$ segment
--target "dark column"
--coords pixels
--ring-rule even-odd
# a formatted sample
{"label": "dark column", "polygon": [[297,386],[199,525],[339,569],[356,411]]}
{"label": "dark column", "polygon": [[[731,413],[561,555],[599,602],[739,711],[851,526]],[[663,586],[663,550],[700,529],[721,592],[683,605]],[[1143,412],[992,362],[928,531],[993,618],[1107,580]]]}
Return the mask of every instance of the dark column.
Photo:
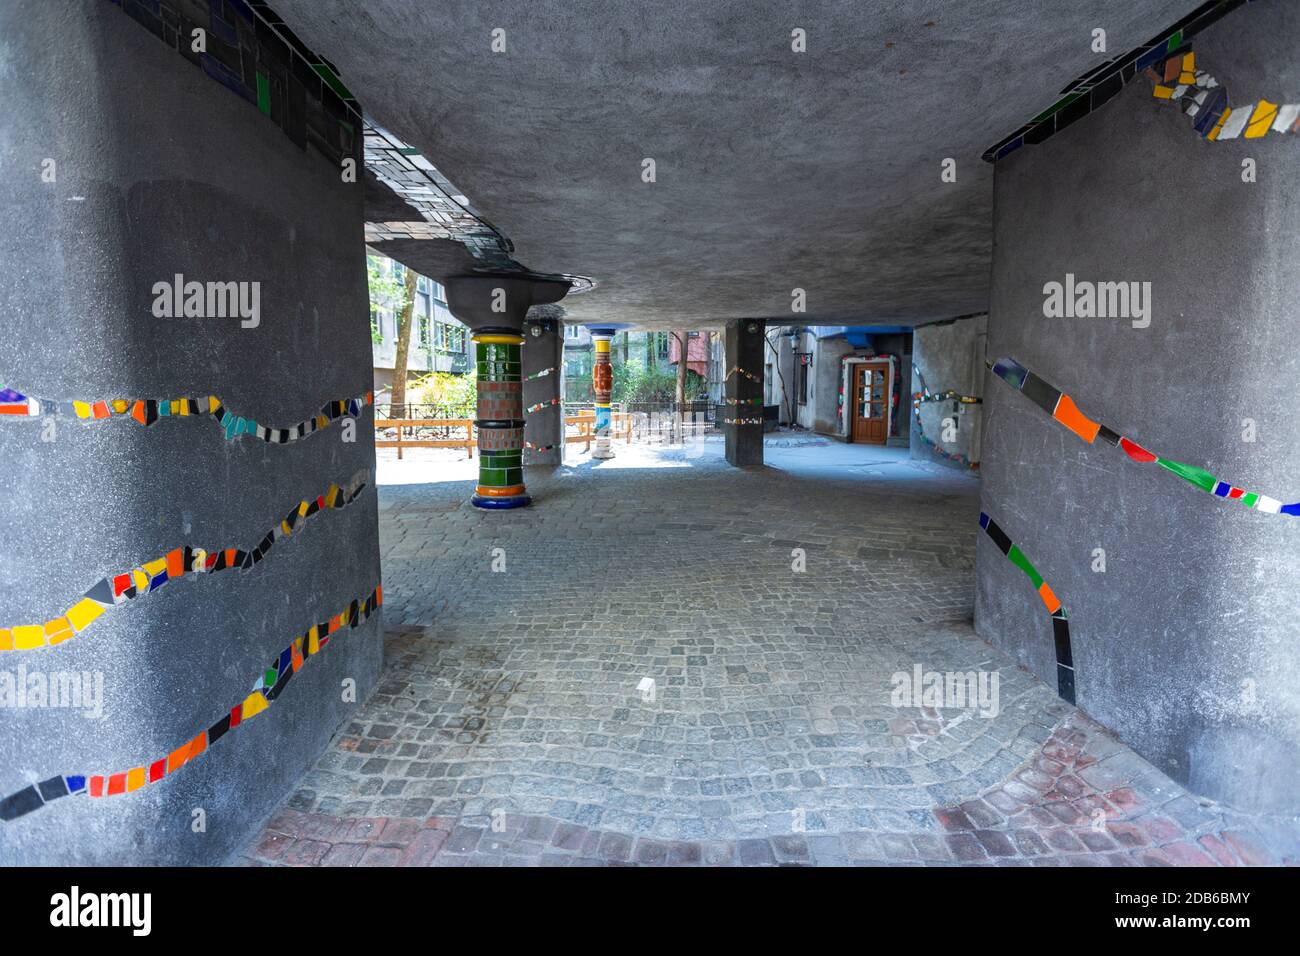
{"label": "dark column", "polygon": [[[0,5],[0,71],[8,83],[0,139],[0,301],[6,344],[0,360],[0,458],[6,465],[0,504],[0,667],[11,673],[76,676],[80,705],[6,707],[0,723],[0,864],[170,865],[219,863],[285,798],[340,725],[373,690],[382,659],[372,412],[361,184],[343,181],[341,159],[360,160],[359,117],[336,96],[327,106],[310,67],[241,4],[232,25],[203,17],[211,63],[191,62],[190,35],[134,3],[133,15],[110,3]],[[232,314],[220,282],[257,299],[256,316]],[[221,83],[204,71],[213,62],[223,71]]]}
{"label": "dark column", "polygon": [[563,342],[560,322],[556,318],[526,321],[522,360],[525,425],[524,465],[558,465],[562,463],[564,430],[560,388]]}
{"label": "dark column", "polygon": [[726,460],[735,466],[758,465],[763,464],[763,404],[764,347],[763,323],[757,319],[728,323],[725,332],[725,406],[723,410]]}

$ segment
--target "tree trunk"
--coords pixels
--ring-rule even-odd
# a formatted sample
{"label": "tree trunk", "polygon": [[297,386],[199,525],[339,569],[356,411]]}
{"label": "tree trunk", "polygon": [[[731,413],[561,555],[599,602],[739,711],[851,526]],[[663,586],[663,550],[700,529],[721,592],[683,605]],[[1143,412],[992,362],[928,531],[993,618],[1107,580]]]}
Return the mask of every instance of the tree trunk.
{"label": "tree trunk", "polygon": [[418,273],[408,267],[405,271],[405,281],[403,303],[398,315],[397,339],[394,363],[390,416],[394,418],[406,418],[406,399],[407,375],[414,305],[418,280]]}
{"label": "tree trunk", "polygon": [[783,400],[786,410],[787,423],[794,425],[793,406],[786,385],[781,364],[779,349],[772,342],[765,329],[764,336],[767,346],[772,349],[775,358],[774,365],[779,382]]}

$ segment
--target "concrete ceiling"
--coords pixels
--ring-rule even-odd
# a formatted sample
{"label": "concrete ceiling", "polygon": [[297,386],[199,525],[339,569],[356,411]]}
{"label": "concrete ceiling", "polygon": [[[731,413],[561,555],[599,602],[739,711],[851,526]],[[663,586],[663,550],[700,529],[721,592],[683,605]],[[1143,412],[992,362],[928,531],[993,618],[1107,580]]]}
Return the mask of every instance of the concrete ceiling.
{"label": "concrete ceiling", "polygon": [[[307,44],[332,60],[369,115],[420,150],[514,244],[514,258],[532,271],[589,276],[597,288],[562,301],[569,321],[630,323],[639,328],[709,328],[729,318],[756,317],[813,324],[911,324],[986,309],[991,247],[992,167],[979,159],[982,151],[1057,99],[1062,86],[1104,60],[1139,44],[1195,7],[1195,0],[831,0],[820,4],[779,0],[512,0],[275,0],[276,9]],[[474,264],[444,240],[408,240],[376,247],[434,276]],[[957,183],[940,182],[940,164],[945,157],[957,159]],[[791,316],[793,288],[806,290],[807,313]],[[791,30],[807,30],[807,53],[791,52]],[[1106,29],[1107,52],[1091,52],[1093,29]],[[505,30],[506,53],[491,52],[493,29]],[[641,182],[644,158],[656,162],[657,182]]]}

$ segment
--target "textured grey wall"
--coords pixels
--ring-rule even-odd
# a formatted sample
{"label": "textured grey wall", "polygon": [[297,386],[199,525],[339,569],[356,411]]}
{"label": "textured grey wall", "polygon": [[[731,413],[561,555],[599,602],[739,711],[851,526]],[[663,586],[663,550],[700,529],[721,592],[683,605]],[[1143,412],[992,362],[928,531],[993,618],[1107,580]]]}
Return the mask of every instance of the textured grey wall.
{"label": "textured grey wall", "polygon": [[[0,382],[43,398],[218,396],[236,413],[287,426],[315,414],[326,400],[368,392],[370,365],[360,191],[320,155],[299,149],[272,123],[106,2],[0,5],[0,70],[9,85],[0,146],[0,309],[6,317]],[[60,423],[53,442],[41,442],[39,421],[0,420],[6,491],[0,500],[0,626],[44,621],[61,614],[100,578],[160,556],[179,545],[252,548],[296,503],[373,466],[372,417],[366,409],[349,444],[340,423],[286,446],[247,437],[228,442],[211,418],[164,420],[146,429],[129,420]],[[0,655],[0,670],[103,672],[104,717],[93,721],[67,710],[12,709],[0,715],[0,795],[58,774],[116,772],[147,764],[194,737],[248,695],[257,676],[295,636],[368,594],[379,578],[374,485],[346,509],[313,516],[253,569],[187,578],[104,613],[86,633],[54,648]],[[70,796],[0,827],[0,863],[211,863],[223,859],[282,797],[351,710],[341,699],[341,680],[353,677],[361,700],[374,688],[382,656],[378,616],[311,659],[269,710],[228,733],[194,763],[132,794],[100,799]],[[232,319],[154,319],[151,285],[178,272],[193,280],[261,280],[261,326],[244,330]],[[58,183],[41,183],[40,162],[57,160]],[[206,810],[207,833],[192,832],[193,809]]]}
{"label": "textured grey wall", "polygon": [[[1024,148],[997,165],[995,181],[995,246],[988,354],[1013,356],[1074,398],[1083,412],[1158,453],[1211,470],[1226,481],[1288,501],[1300,498],[1300,423],[1292,406],[1299,375],[1295,344],[1300,325],[1300,144],[1293,135],[1214,143],[1200,140],[1176,106],[1152,98],[1150,83],[1139,77],[1108,105],[1041,145]],[[1079,704],[1165,771],[1197,792],[1247,807],[1295,810],[1300,792],[1300,668],[1296,622],[1300,615],[1300,522],[1212,498],[1153,465],[1131,463],[1118,448],[1084,443],[991,376],[986,385],[983,505],[1030,557],[1063,602],[1070,615]],[[1234,104],[1300,99],[1300,5],[1262,0],[1226,17],[1195,40],[1198,65],[1227,86]],[[976,628],[1054,685],[1048,617],[1025,577],[980,536]],[[1133,329],[1126,319],[1044,319],[1042,285],[1068,272],[1086,280],[1152,281],[1155,311],[1149,329]],[[1247,156],[1258,162],[1258,183],[1242,183],[1240,162]],[[1092,550],[1106,549],[1106,573],[1092,572]],[[1257,421],[1258,442],[1242,441],[1244,418]]]}
{"label": "textured grey wall", "polygon": [[[938,393],[954,390],[963,395],[983,396],[984,380],[984,348],[987,331],[987,315],[918,327],[913,334],[912,363],[916,365],[931,392]],[[920,412],[924,435],[951,454],[963,456],[974,463],[979,461],[982,424],[982,406],[978,404],[958,404],[957,409],[957,434],[952,442],[942,439],[942,419],[954,416],[954,407],[952,402],[928,402],[921,405]],[[945,457],[924,442],[913,426],[908,434],[911,458],[932,461],[963,470],[968,470],[966,465]],[[901,413],[909,423],[915,422],[911,394],[921,390],[920,380],[910,380],[910,387],[903,397]]]}

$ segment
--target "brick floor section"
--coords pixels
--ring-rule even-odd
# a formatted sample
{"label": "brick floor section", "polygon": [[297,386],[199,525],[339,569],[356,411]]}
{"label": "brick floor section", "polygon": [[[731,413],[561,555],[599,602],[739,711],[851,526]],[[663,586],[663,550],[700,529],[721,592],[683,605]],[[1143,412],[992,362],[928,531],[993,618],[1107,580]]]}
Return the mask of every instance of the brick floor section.
{"label": "brick floor section", "polygon": [[[731,470],[711,443],[700,456],[619,446],[614,463],[527,476],[536,506],[504,515],[470,508],[468,480],[380,487],[387,663],[381,684],[236,863],[285,866],[667,865],[1238,865],[1300,860],[1300,837],[1293,823],[1245,816],[1190,795],[973,633],[971,626],[978,484],[942,467],[911,465],[900,452],[811,441],[768,451],[768,469]],[[996,671],[1000,681],[997,713],[896,705],[891,677],[919,664],[927,671]],[[656,680],[656,698],[644,701],[636,688],[643,676]],[[503,549],[506,571],[492,572],[493,548]],[[792,570],[795,548],[806,556],[806,572]]]}

